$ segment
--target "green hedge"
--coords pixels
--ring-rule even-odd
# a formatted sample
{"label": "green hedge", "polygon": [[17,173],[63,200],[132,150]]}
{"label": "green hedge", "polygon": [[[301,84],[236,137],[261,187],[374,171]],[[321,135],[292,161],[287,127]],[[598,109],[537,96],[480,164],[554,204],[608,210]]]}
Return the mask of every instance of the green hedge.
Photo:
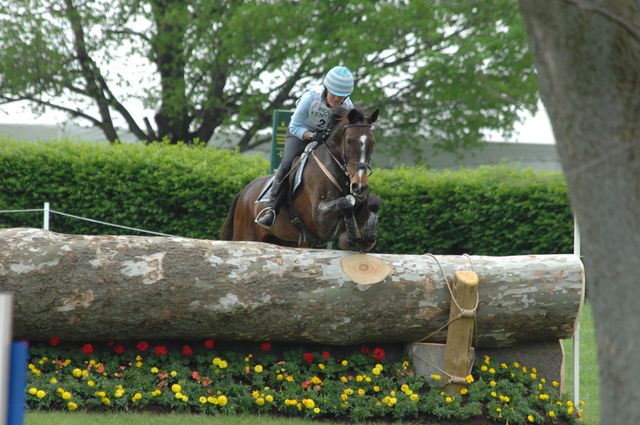
{"label": "green hedge", "polygon": [[[42,208],[43,202],[48,201],[54,210],[132,227],[195,238],[215,239],[234,195],[253,178],[268,173],[269,163],[258,157],[247,157],[231,152],[204,148],[169,145],[126,145],[106,146],[72,142],[35,143],[0,140],[0,210]],[[444,254],[509,255],[556,253],[570,253],[572,244],[572,221],[565,182],[559,173],[538,173],[501,166],[470,170],[438,172],[422,168],[376,169],[370,181],[372,190],[383,198],[377,252],[421,254],[427,252]],[[51,218],[51,229],[63,233],[88,234],[111,234],[136,233],[53,214]],[[42,213],[0,214],[0,227],[42,227]]]}
{"label": "green hedge", "polygon": [[[230,151],[217,151],[212,149],[171,145],[125,145],[105,146],[70,142],[38,143],[0,141],[0,209],[18,209],[41,208],[45,201],[50,202],[53,210],[132,227],[188,237],[213,239],[217,238],[218,230],[226,216],[231,198],[255,176],[268,173],[268,162],[258,157],[243,157]],[[78,220],[54,214],[51,218],[51,229],[63,233],[90,234],[130,234],[134,232]],[[13,214],[0,216],[0,225],[7,227],[29,226],[42,227],[42,212],[26,215]]]}
{"label": "green hedge", "polygon": [[371,186],[383,199],[379,228],[377,251],[419,254],[427,252],[440,254],[511,255],[559,253],[572,253],[573,224],[565,181],[561,173],[537,172],[505,166],[485,166],[480,168],[455,171],[432,171],[419,167],[384,170],[376,170],[370,181]]}

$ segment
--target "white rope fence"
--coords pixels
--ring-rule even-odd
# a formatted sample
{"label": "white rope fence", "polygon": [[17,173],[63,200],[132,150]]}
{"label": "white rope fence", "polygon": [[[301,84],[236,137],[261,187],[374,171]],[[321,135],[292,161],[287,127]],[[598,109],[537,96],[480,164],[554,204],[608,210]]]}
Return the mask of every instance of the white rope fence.
{"label": "white rope fence", "polygon": [[59,211],[54,210],[50,208],[50,202],[45,202],[43,208],[29,209],[0,210],[0,214],[7,213],[20,213],[39,212],[43,212],[43,229],[50,230],[50,215],[54,214],[80,220],[113,227],[149,234],[163,236],[176,237],[178,236],[174,235],[137,228],[117,224],[99,220],[84,217]]}

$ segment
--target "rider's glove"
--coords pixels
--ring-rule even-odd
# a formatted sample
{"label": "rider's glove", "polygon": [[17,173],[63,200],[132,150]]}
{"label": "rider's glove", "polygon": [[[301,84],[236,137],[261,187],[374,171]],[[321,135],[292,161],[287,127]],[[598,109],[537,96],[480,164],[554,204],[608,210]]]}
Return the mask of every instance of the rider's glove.
{"label": "rider's glove", "polygon": [[311,136],[310,141],[315,142],[317,142],[319,139],[319,132],[313,132]]}

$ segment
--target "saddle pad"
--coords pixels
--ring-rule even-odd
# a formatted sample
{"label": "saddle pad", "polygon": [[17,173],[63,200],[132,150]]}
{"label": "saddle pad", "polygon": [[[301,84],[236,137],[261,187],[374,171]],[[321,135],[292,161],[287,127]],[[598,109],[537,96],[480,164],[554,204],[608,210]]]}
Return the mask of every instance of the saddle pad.
{"label": "saddle pad", "polygon": [[[301,186],[304,169],[308,161],[309,155],[316,147],[318,143],[314,142],[315,143],[310,143],[300,157],[300,163],[293,177],[293,187],[291,191],[291,198],[293,198]],[[267,182],[265,186],[255,202],[258,203],[265,203],[270,201],[271,197],[271,190],[275,176],[272,176]]]}

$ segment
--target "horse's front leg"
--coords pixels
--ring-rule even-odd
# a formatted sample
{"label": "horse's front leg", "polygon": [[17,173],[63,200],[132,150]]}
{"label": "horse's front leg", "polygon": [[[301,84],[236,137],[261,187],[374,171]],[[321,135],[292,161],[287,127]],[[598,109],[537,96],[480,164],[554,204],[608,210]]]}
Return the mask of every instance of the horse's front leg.
{"label": "horse's front leg", "polygon": [[338,241],[338,247],[341,249],[351,249],[356,246],[357,243],[360,238],[360,234],[354,212],[355,198],[349,195],[345,197],[341,197],[331,201],[321,202],[318,207],[318,209],[321,215],[321,219],[328,214],[338,212],[344,217],[347,230],[340,235]]}

